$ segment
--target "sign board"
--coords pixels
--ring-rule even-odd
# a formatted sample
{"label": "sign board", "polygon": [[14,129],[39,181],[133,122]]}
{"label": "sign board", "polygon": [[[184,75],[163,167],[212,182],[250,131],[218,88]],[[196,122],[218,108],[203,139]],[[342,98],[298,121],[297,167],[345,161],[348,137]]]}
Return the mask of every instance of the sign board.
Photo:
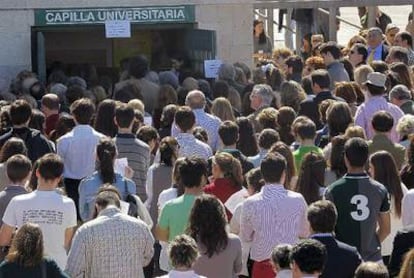
{"label": "sign board", "polygon": [[131,36],[131,25],[129,21],[124,20],[122,21],[106,21],[105,24],[105,34],[106,38],[130,38]]}
{"label": "sign board", "polygon": [[35,26],[42,26],[65,25],[93,24],[105,24],[106,21],[128,21],[132,23],[152,24],[167,23],[195,23],[195,9],[194,5],[180,5],[178,6],[160,6],[140,7],[94,8],[52,9],[39,9],[35,10]]}
{"label": "sign board", "polygon": [[217,78],[218,76],[218,71],[221,65],[222,65],[222,61],[220,60],[205,60],[204,63],[204,69],[205,77],[208,78]]}

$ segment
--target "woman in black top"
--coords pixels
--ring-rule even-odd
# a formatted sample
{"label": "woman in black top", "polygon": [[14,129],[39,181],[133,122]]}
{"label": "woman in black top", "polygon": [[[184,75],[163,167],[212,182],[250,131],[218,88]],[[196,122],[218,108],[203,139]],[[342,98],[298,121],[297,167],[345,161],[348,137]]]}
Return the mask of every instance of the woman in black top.
{"label": "woman in black top", "polygon": [[42,232],[37,224],[26,223],[18,230],[12,242],[10,250],[4,261],[0,265],[0,277],[5,278],[9,277],[16,278],[22,277],[41,278],[70,278],[58,266],[56,262],[52,259],[44,257],[43,250],[43,241]]}

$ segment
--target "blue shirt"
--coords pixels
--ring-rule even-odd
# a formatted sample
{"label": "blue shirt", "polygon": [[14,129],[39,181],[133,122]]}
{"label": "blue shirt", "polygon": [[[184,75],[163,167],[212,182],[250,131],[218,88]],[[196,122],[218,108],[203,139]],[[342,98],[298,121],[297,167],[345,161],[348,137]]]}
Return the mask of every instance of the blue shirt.
{"label": "blue shirt", "polygon": [[211,115],[207,113],[202,109],[193,109],[192,111],[194,112],[196,120],[196,125],[202,127],[207,131],[208,137],[208,142],[213,151],[216,151],[219,147],[220,142],[219,137],[218,130],[220,126],[221,122],[221,121],[218,117]]}
{"label": "blue shirt", "polygon": [[382,60],[382,51],[383,45],[381,42],[381,44],[377,46],[377,47],[373,49],[370,46],[368,49],[368,56],[366,57],[369,57],[371,52],[372,51],[376,51],[374,52],[373,61],[380,60]]}
{"label": "blue shirt", "polygon": [[257,155],[248,157],[248,161],[249,161],[253,164],[255,168],[260,166],[261,162],[266,155],[267,155],[268,151],[269,150],[261,149],[260,148],[260,152]]}
{"label": "blue shirt", "polygon": [[[98,171],[95,171],[92,176],[82,179],[79,186],[79,209],[80,215],[83,221],[87,221],[91,218],[95,200],[95,198],[99,189],[103,184],[103,182]],[[118,190],[121,193],[122,199],[125,199],[128,194],[136,194],[136,185],[132,180],[128,179],[117,173],[115,175],[115,182],[111,184],[113,184]]]}

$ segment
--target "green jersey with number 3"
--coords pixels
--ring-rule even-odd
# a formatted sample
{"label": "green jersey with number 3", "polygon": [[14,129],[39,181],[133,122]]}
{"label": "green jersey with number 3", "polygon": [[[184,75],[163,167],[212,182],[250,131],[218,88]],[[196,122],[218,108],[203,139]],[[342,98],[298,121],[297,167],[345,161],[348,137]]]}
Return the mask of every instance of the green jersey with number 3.
{"label": "green jersey with number 3", "polygon": [[336,206],[338,213],[338,219],[335,231],[337,239],[357,248],[361,255],[364,261],[379,261],[382,259],[381,254],[381,244],[376,234],[377,224],[377,217],[379,213],[385,213],[389,211],[390,205],[388,193],[385,187],[381,184],[372,179],[367,174],[363,173],[361,174],[347,174],[343,177],[328,187],[325,193],[325,199],[332,201]]}

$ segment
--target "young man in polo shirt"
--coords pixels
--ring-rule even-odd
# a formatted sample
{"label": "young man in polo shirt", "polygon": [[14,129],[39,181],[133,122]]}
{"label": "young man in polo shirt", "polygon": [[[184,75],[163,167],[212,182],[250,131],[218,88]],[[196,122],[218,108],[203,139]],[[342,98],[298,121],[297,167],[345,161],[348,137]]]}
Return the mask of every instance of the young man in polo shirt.
{"label": "young man in polo shirt", "polygon": [[310,152],[314,152],[322,155],[323,153],[321,149],[315,145],[316,127],[313,121],[309,119],[305,119],[305,120],[298,123],[297,128],[297,139],[300,145],[298,149],[293,152],[293,154],[295,161],[295,165],[298,172],[301,168],[301,164],[303,159],[306,154]]}
{"label": "young man in polo shirt", "polygon": [[160,213],[158,224],[156,228],[156,238],[161,241],[168,242],[173,240],[175,236],[183,234],[188,224],[189,215],[196,197],[202,194],[204,185],[206,184],[207,167],[205,161],[199,158],[191,157],[189,158],[185,158],[183,164],[179,167],[180,181],[184,187],[184,194],[181,196],[166,203]]}
{"label": "young man in polo shirt", "polygon": [[368,145],[365,140],[358,138],[351,138],[345,145],[345,152],[344,157],[348,172],[345,176],[328,187],[325,193],[325,198],[333,202],[337,208],[338,214],[338,219],[335,231],[338,240],[356,247],[361,255],[364,261],[382,261],[381,250],[381,242],[387,237],[390,232],[390,204],[386,187],[370,178],[365,171],[365,167],[368,157]]}

